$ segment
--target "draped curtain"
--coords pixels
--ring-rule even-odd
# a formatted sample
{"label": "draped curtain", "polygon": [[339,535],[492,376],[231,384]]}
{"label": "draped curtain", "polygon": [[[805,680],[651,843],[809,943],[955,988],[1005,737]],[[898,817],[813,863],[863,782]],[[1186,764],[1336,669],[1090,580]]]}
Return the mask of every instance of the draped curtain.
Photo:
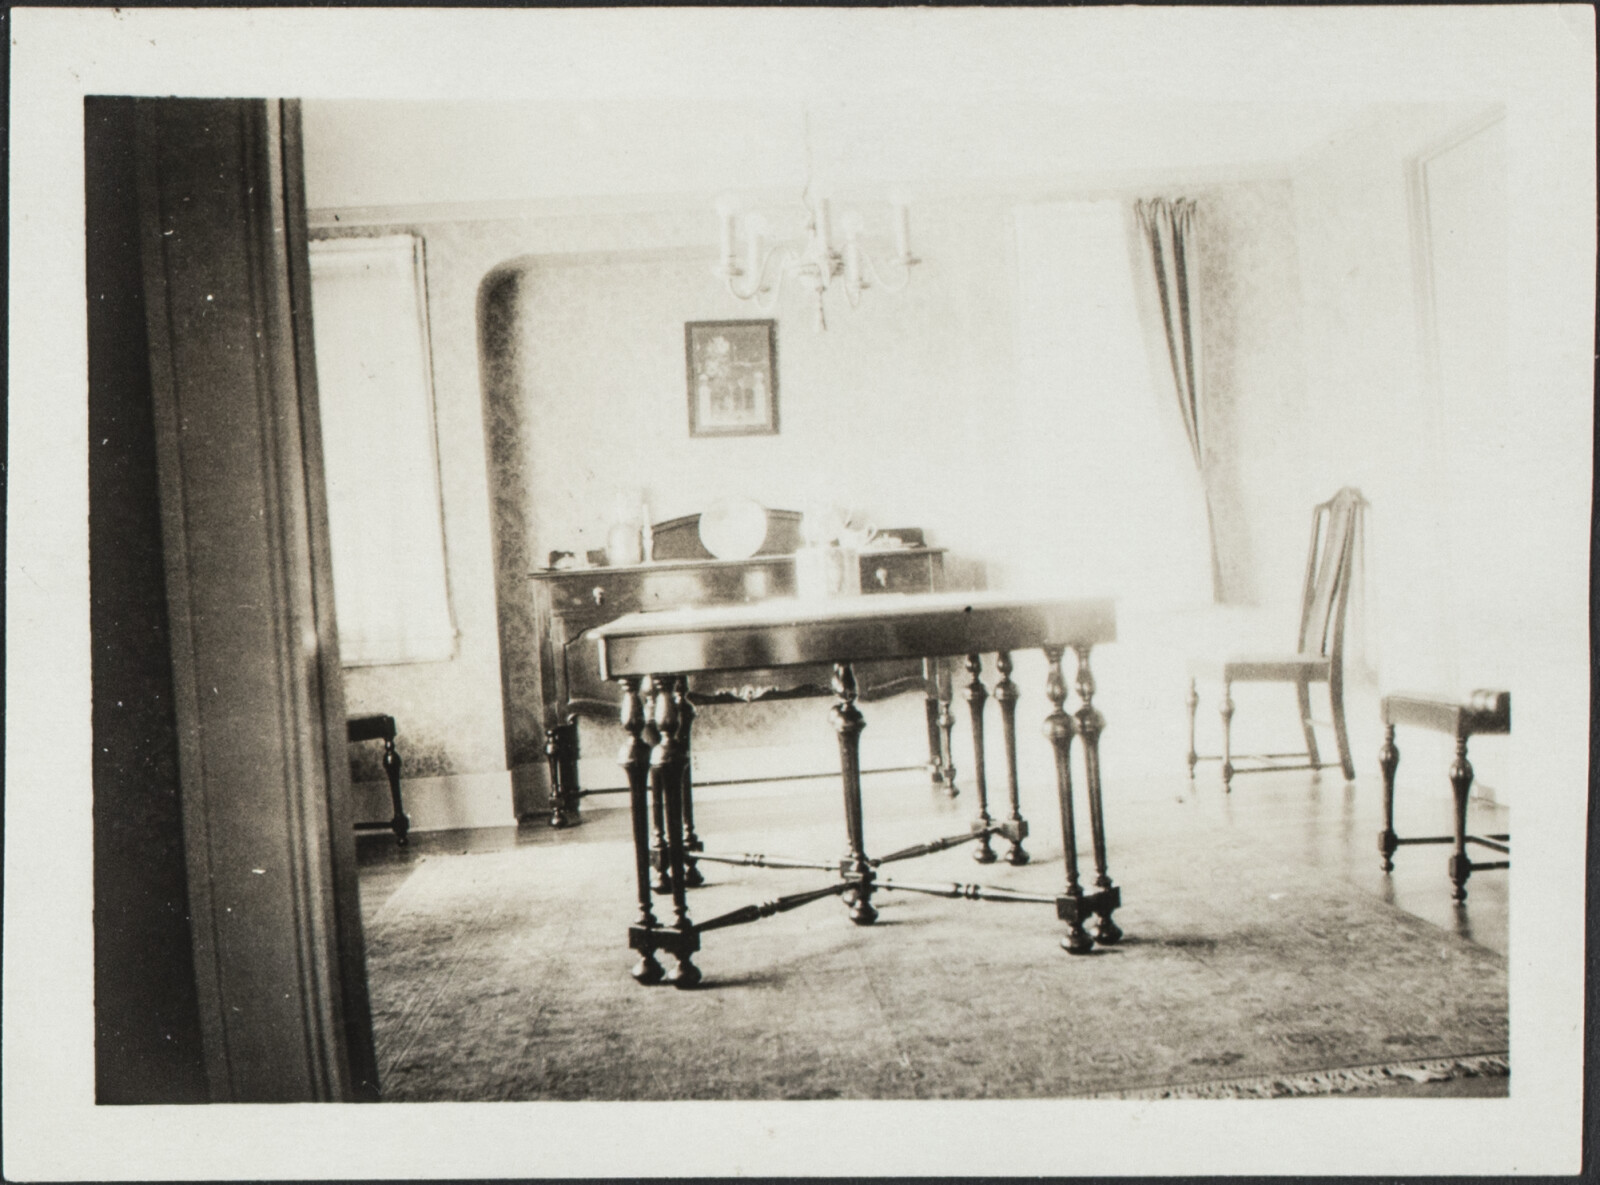
{"label": "draped curtain", "polygon": [[1223,600],[1222,581],[1211,498],[1201,380],[1198,298],[1194,253],[1196,237],[1197,206],[1193,200],[1156,198],[1135,201],[1134,211],[1144,250],[1145,274],[1152,277],[1165,352],[1184,428],[1199,476],[1204,501],[1214,600]]}

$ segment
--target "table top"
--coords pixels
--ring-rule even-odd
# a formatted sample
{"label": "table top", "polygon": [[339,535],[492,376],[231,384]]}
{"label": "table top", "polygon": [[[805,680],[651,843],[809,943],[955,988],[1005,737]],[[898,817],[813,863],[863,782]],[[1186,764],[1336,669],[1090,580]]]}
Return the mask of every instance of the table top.
{"label": "table top", "polygon": [[1090,646],[1115,640],[1115,604],[1108,598],[1058,599],[989,592],[948,592],[944,593],[884,594],[823,600],[776,599],[747,604],[633,613],[590,630],[600,649],[600,668],[605,678],[654,674],[685,674],[715,670],[759,669],[816,663],[938,657],[1062,646]]}
{"label": "table top", "polygon": [[[529,574],[532,578],[544,580],[573,577],[599,577],[609,573],[648,573],[661,571],[718,568],[733,569],[758,565],[793,565],[796,559],[795,552],[759,554],[743,559],[725,560],[706,558],[655,560],[638,564],[536,569]],[[860,549],[857,553],[859,557],[882,558],[907,555],[916,556],[941,555],[948,553],[945,547],[916,545],[895,547],[881,546]]]}

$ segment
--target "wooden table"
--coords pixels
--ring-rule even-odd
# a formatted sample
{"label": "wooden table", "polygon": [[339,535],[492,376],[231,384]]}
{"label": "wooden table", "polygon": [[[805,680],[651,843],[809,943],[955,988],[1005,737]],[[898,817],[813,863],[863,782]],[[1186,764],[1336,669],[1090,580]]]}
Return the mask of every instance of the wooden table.
{"label": "wooden table", "polygon": [[[796,560],[788,535],[778,541],[790,550],[736,561],[681,557],[628,566],[536,572],[531,575],[532,603],[539,656],[538,715],[545,725],[545,751],[550,771],[552,827],[579,823],[579,717],[614,719],[618,710],[617,689],[600,675],[588,630],[630,613],[792,598],[797,594]],[[869,663],[856,671],[863,701],[919,689],[925,695],[929,774],[954,794],[954,770],[948,758],[949,707],[947,686],[921,662]],[[729,676],[706,672],[695,679],[689,692],[696,703],[735,703],[827,693],[828,668],[824,666],[771,672],[746,670]],[[944,549],[914,546],[862,552],[859,558],[862,593],[877,595],[936,592],[944,586]],[[656,556],[699,546],[697,535],[684,540],[681,524],[698,525],[698,515],[656,525]],[[797,543],[799,514],[790,526]]]}
{"label": "wooden table", "polygon": [[[1050,902],[1068,928],[1061,947],[1080,954],[1122,937],[1111,917],[1121,897],[1107,870],[1098,750],[1104,719],[1093,703],[1092,646],[1115,639],[1115,604],[1105,599],[1057,600],[969,592],[848,598],[819,602],[786,601],[630,614],[590,631],[597,641],[600,672],[623,686],[621,720],[626,736],[619,758],[629,781],[639,909],[628,943],[641,956],[632,973],[639,982],[694,986],[702,975],[691,959],[704,932],[757,920],[829,896],[845,897],[855,923],[869,925],[878,917],[871,900],[877,891],[902,890],[969,899]],[[838,737],[848,850],[841,860],[821,861],[707,853],[694,830],[689,756],[694,709],[688,698],[688,676],[703,672],[777,668],[818,662],[831,664],[835,702],[829,714]],[[874,858],[864,849],[858,737],[864,727],[852,664],[878,660],[964,657],[975,760],[976,816],[968,831]],[[1014,716],[1018,691],[1010,676],[1013,651],[1041,649],[1048,661],[1046,735],[1054,749],[1065,858],[1065,889],[1055,897],[971,884],[922,884],[880,877],[880,866],[972,842],[980,864],[997,860],[990,838],[1006,840],[1008,863],[1026,864],[1027,824],[1019,810]],[[690,920],[687,890],[703,882],[700,862],[825,869],[841,878],[820,888],[753,905],[698,923]],[[1009,798],[1009,817],[999,821],[989,814],[984,766],[984,707],[990,694],[981,681],[981,655],[993,652],[1000,678],[992,693],[1000,706]],[[1082,735],[1095,879],[1091,890],[1080,884],[1070,759],[1073,736]],[[1068,647],[1075,651],[1079,708],[1069,715],[1060,660]],[[654,914],[653,893],[670,895],[674,919],[665,925]],[[656,959],[658,950],[671,954],[676,966],[666,971]]]}

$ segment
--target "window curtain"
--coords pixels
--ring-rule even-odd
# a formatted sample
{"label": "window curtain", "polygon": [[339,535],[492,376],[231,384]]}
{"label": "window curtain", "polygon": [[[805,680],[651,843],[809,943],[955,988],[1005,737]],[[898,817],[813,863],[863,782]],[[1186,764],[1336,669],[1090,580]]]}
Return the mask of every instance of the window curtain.
{"label": "window curtain", "polygon": [[342,662],[347,666],[446,661],[454,656],[455,633],[449,601],[433,412],[421,241],[409,234],[312,242],[310,252],[315,346],[335,594]]}
{"label": "window curtain", "polygon": [[1139,287],[1154,290],[1155,316],[1146,320],[1158,322],[1167,366],[1200,483],[1206,518],[1213,601],[1224,600],[1211,496],[1201,374],[1201,349],[1195,250],[1198,213],[1194,200],[1155,198],[1135,201],[1134,212],[1143,248],[1143,267],[1139,269],[1148,281]]}

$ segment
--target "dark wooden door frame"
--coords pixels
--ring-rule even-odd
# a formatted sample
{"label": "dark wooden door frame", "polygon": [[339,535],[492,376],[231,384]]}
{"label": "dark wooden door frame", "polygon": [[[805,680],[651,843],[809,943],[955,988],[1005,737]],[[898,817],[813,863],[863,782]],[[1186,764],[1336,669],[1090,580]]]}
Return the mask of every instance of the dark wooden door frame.
{"label": "dark wooden door frame", "polygon": [[356,877],[342,683],[333,599],[312,342],[298,104],[263,100],[138,100],[136,114],[142,247],[196,985],[210,1094],[215,1102],[376,1099],[377,1082]]}

